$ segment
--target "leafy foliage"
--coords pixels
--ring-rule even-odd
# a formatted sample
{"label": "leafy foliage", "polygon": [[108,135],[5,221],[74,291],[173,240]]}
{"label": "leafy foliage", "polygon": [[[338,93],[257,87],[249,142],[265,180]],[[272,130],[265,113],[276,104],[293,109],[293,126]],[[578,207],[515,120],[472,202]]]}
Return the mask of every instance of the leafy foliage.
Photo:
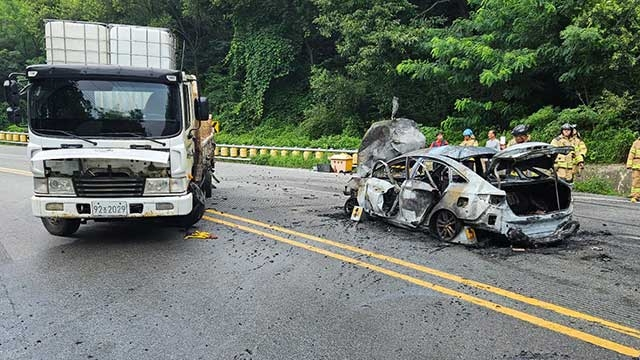
{"label": "leafy foliage", "polygon": [[[373,121],[390,118],[391,98],[400,97],[399,116],[415,119],[431,142],[440,128],[451,143],[459,142],[463,128],[472,128],[481,143],[490,127],[509,137],[510,128],[522,122],[532,126],[534,140],[550,141],[565,122],[577,125],[589,148],[588,161],[597,162],[621,161],[640,128],[640,0],[310,0],[5,0],[0,3],[0,74],[22,71],[26,65],[44,62],[43,19],[54,18],[169,27],[179,36],[178,61],[186,72],[196,74],[204,96],[209,98],[214,117],[221,120],[226,133],[220,134],[220,141],[287,146],[358,147],[360,137]],[[6,115],[0,112],[0,127],[7,128]]]}

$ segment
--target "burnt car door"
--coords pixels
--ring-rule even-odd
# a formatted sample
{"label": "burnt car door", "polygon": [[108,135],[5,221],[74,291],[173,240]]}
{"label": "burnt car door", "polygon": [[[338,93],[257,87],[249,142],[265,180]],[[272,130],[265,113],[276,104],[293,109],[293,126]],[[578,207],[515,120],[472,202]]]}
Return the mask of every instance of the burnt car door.
{"label": "burnt car door", "polygon": [[432,177],[435,175],[442,175],[434,173],[433,163],[423,158],[408,158],[408,164],[411,169],[409,177],[401,185],[399,197],[399,211],[397,220],[413,227],[419,226],[427,213],[439,200],[441,193],[437,186],[437,181]]}
{"label": "burnt car door", "polygon": [[393,160],[388,163],[381,160],[377,161],[372,170],[370,178],[366,178],[362,191],[358,195],[358,203],[362,205],[367,213],[387,218],[396,216],[398,208],[398,195],[400,191],[402,183],[406,180],[408,172],[406,165],[406,158],[402,157]]}

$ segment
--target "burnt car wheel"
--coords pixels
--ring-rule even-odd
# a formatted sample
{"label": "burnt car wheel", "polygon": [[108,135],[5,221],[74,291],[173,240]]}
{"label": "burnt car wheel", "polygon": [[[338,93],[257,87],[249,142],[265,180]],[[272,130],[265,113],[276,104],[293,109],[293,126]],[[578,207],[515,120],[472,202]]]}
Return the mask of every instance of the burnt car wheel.
{"label": "burnt car wheel", "polygon": [[357,198],[353,197],[350,197],[345,203],[343,207],[344,211],[347,216],[351,216],[352,213],[355,206],[358,206],[358,203]]}
{"label": "burnt car wheel", "polygon": [[435,234],[439,240],[444,241],[451,241],[459,234],[462,229],[462,222],[451,212],[447,210],[439,210],[435,215],[432,221],[432,229]]}
{"label": "burnt car wheel", "polygon": [[58,236],[69,236],[75,233],[79,228],[81,223],[81,219],[66,219],[56,218],[42,217],[41,220],[45,228],[50,234]]}

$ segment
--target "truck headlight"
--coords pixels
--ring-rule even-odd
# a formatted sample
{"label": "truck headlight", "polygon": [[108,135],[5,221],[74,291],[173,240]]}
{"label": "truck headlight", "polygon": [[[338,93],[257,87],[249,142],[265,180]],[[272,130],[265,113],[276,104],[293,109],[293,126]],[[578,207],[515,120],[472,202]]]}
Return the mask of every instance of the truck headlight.
{"label": "truck headlight", "polygon": [[170,184],[169,178],[147,178],[145,184],[145,188],[144,193],[145,195],[156,194],[164,194],[169,193],[170,189]]}
{"label": "truck headlight", "polygon": [[47,178],[35,177],[33,178],[34,188],[34,193],[39,194],[48,194],[48,185]]}
{"label": "truck headlight", "polygon": [[170,192],[173,193],[182,193],[186,192],[189,184],[189,181],[187,177],[182,177],[180,178],[170,178],[170,184],[169,182]]}
{"label": "truck headlight", "polygon": [[63,195],[75,195],[73,184],[71,178],[51,177],[48,180],[48,190],[50,194]]}

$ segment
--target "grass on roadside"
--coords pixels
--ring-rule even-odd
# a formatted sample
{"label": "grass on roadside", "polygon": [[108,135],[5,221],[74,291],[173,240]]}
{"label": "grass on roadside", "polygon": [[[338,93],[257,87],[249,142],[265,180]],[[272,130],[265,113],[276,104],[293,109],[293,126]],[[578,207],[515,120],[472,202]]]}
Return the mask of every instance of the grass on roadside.
{"label": "grass on roadside", "polygon": [[280,167],[291,168],[299,168],[310,169],[314,166],[320,164],[329,164],[328,156],[324,155],[321,160],[314,157],[309,158],[305,160],[302,155],[296,156],[289,155],[287,156],[277,156],[263,155],[259,155],[250,159],[250,163],[258,165],[264,165]]}
{"label": "grass on roadside", "polygon": [[595,177],[580,181],[575,181],[574,186],[575,191],[597,194],[606,195],[623,195],[618,192],[614,189],[613,185],[608,182],[604,179],[599,177]]}

